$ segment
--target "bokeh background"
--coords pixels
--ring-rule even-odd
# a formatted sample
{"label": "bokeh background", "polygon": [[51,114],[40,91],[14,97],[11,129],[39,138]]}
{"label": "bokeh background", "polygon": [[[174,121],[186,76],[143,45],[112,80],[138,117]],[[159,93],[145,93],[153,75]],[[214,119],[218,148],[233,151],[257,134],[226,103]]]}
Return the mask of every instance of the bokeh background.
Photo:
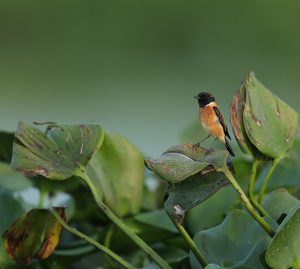
{"label": "bokeh background", "polygon": [[156,0],[146,1],[101,1],[97,0],[81,1],[54,0],[44,1],[2,0],[0,6],[0,115],[1,130],[15,130],[18,120],[33,121],[54,121],[62,123],[100,123],[104,128],[124,134],[148,155],[158,155],[169,146],[180,141],[182,134],[197,119],[197,104],[192,97],[200,91],[210,91],[216,96],[228,122],[230,102],[246,72],[254,70],[258,78],[275,93],[299,112],[300,58],[300,1],[259,0],[243,1],[236,0],[218,1],[213,0],[201,1]]}

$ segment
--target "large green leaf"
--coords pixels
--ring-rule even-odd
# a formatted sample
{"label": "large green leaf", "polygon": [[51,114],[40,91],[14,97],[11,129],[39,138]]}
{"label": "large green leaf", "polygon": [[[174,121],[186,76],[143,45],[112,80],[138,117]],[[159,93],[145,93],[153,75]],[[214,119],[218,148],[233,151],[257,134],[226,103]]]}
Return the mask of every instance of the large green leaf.
{"label": "large green leaf", "polygon": [[159,159],[150,159],[146,160],[148,167],[161,177],[169,182],[174,183],[170,185],[168,198],[164,206],[171,218],[179,222],[182,222],[186,211],[196,206],[205,200],[214,193],[229,182],[223,173],[218,173],[227,170],[227,162],[228,152],[220,150],[207,150],[197,145],[186,144],[170,147]]}
{"label": "large green leaf", "polygon": [[[205,175],[203,175],[200,173],[196,174],[185,180],[180,183],[176,184],[170,186],[169,195],[164,205],[164,207],[173,220],[182,223],[186,212],[190,209],[200,204],[216,192],[221,188],[229,183],[226,177],[223,173],[216,172],[212,172]],[[200,217],[206,218],[206,216],[202,216]]]}
{"label": "large green leaf", "polygon": [[290,194],[287,190],[283,189],[278,189],[267,195],[265,199],[264,198],[263,206],[264,208],[272,218],[276,221],[278,221],[283,217],[288,214],[291,209],[296,205],[298,204],[300,207],[300,201]]}
{"label": "large green leaf", "polygon": [[294,211],[293,209],[279,227],[277,232],[275,236],[272,240],[268,248],[265,256],[267,264],[273,268],[277,269],[300,268],[300,209],[297,205]]}
{"label": "large green leaf", "polygon": [[243,115],[243,120],[247,135],[253,145],[263,154],[271,158],[279,158],[284,157],[293,145],[298,125],[298,114],[293,109],[272,93],[256,78],[253,72],[250,72],[246,77],[244,82],[246,91],[246,100]]}
{"label": "large green leaf", "polygon": [[[194,237],[194,241],[209,263],[215,263],[225,267],[234,268],[240,268],[240,266],[252,266],[255,268],[264,268],[260,261],[259,256],[266,248],[269,236],[253,219],[248,213],[240,210],[232,210],[220,225],[207,230],[198,232]],[[192,254],[193,264],[193,269],[201,268],[195,261],[195,259]]]}
{"label": "large green leaf", "polygon": [[96,152],[87,167],[87,173],[104,201],[117,215],[122,216],[139,212],[141,205],[142,194],[143,190],[144,172],[144,158],[140,151],[124,137],[118,134],[109,133],[105,133],[105,137],[100,150]]}
{"label": "large green leaf", "polygon": [[177,183],[182,181],[187,178],[203,170],[209,166],[220,167],[225,165],[228,154],[226,151],[218,150],[207,150],[199,146],[188,143],[188,144],[177,145],[170,148],[160,157],[156,159],[147,159],[146,162],[149,168],[162,178],[169,182],[173,183]]}
{"label": "large green leaf", "polygon": [[95,151],[99,149],[103,140],[104,135],[101,127],[97,125],[49,125],[45,133],[38,129],[26,124],[20,121],[15,136],[17,141],[13,144],[13,156],[11,164],[12,168],[26,175],[31,176],[41,175],[48,178],[62,180],[68,178],[81,172],[92,156]]}
{"label": "large green leaf", "polygon": [[[279,162],[278,166],[274,171],[272,175],[271,179],[267,187],[267,191],[272,191],[280,188],[293,189],[297,189],[300,185],[300,141],[298,138],[295,142],[293,147],[289,153],[288,157],[283,161]],[[259,176],[256,188],[257,192],[261,188],[266,175],[270,168],[270,166],[266,166],[263,172]]]}

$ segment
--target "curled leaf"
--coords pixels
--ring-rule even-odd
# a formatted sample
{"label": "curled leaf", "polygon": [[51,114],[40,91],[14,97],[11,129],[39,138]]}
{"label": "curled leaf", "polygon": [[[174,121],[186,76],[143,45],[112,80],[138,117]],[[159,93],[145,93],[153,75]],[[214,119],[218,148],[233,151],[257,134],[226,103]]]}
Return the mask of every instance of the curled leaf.
{"label": "curled leaf", "polygon": [[[216,170],[216,166],[217,167],[225,165],[228,154],[226,151],[216,150],[207,150],[199,146],[188,143],[188,144],[177,145],[170,148],[160,157],[156,159],[147,159],[146,162],[148,167],[158,175],[162,178],[169,182],[174,183],[178,183],[191,176],[198,173],[206,168],[209,170]],[[215,167],[209,169],[209,166]]]}
{"label": "curled leaf", "polygon": [[246,154],[259,157],[261,155],[260,153],[251,142],[248,137],[245,128],[243,120],[243,114],[245,98],[245,89],[244,84],[243,82],[239,90],[235,95],[232,102],[230,109],[230,120],[233,132],[238,143],[242,151]]}
{"label": "curled leaf", "polygon": [[[49,210],[41,209],[33,209],[25,215],[21,217],[9,226],[7,231],[3,235],[3,242],[7,252],[17,263],[26,264],[30,264],[34,258],[42,260],[49,257],[55,249],[58,244],[62,227],[61,226]],[[64,208],[55,208],[62,218],[66,218]]]}
{"label": "curled leaf", "polygon": [[97,125],[49,125],[45,133],[38,129],[26,124],[20,121],[15,136],[16,140],[13,146],[13,155],[11,165],[13,169],[22,173],[28,176],[32,176],[41,175],[50,179],[63,180],[75,175],[85,167],[95,151],[100,148],[104,134],[101,127]]}
{"label": "curled leaf", "polygon": [[240,90],[235,96],[231,106],[231,123],[236,138],[242,150],[246,153],[258,157],[265,156],[272,159],[284,157],[291,148],[295,139],[298,123],[298,114],[289,106],[265,87],[255,76],[253,72],[249,72],[246,76],[241,86]]}

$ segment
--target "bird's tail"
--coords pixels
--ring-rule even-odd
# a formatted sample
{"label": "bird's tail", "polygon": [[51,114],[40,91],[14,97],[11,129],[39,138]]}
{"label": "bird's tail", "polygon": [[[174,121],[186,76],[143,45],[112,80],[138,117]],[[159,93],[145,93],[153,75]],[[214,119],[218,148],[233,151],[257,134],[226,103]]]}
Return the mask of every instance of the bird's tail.
{"label": "bird's tail", "polygon": [[229,153],[234,157],[235,155],[230,145],[226,139],[225,140],[225,145]]}

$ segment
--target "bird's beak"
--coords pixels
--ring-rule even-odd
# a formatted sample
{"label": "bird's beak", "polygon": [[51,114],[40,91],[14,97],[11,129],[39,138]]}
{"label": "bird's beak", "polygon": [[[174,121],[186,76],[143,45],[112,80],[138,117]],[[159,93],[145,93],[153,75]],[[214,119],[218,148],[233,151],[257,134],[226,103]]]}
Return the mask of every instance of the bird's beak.
{"label": "bird's beak", "polygon": [[194,96],[195,99],[199,99],[198,96]]}

